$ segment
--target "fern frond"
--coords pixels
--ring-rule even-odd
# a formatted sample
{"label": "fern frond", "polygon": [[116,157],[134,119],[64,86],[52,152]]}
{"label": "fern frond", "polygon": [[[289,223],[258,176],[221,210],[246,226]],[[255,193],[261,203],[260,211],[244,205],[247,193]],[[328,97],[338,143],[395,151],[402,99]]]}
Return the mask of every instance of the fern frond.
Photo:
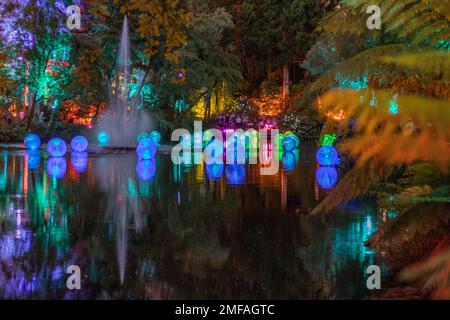
{"label": "fern frond", "polygon": [[414,69],[418,71],[424,72],[433,76],[438,77],[442,77],[446,81],[450,81],[450,53],[438,51],[429,51],[420,53],[391,56],[387,56],[382,59],[386,62],[393,63],[408,68]]}

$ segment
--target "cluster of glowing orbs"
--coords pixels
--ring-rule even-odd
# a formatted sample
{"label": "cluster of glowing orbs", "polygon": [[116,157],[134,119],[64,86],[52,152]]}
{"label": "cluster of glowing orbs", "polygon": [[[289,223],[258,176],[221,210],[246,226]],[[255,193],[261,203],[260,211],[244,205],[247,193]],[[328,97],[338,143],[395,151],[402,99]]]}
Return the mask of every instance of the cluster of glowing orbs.
{"label": "cluster of glowing orbs", "polygon": [[221,178],[223,174],[224,169],[224,165],[222,164],[215,164],[217,163],[213,164],[206,165],[206,171],[207,177],[211,180],[217,180]]}
{"label": "cluster of glowing orbs", "polygon": [[318,167],[316,171],[316,181],[320,188],[327,190],[333,188],[336,184],[338,180],[338,173],[335,167]]}
{"label": "cluster of glowing orbs", "polygon": [[136,141],[138,143],[143,139],[147,138],[151,138],[150,134],[149,134],[146,132],[142,132],[138,134]]}
{"label": "cluster of glowing orbs", "polygon": [[31,133],[29,134],[27,134],[24,140],[24,144],[27,150],[38,150],[41,144],[41,140],[38,135]]}
{"label": "cluster of glowing orbs", "polygon": [[110,140],[110,135],[105,131],[100,131],[97,136],[97,140],[100,146],[105,146],[109,144]]}
{"label": "cluster of glowing orbs", "polygon": [[334,147],[330,146],[322,146],[317,150],[316,155],[316,159],[320,166],[333,166],[339,163],[339,156],[337,151]]}
{"label": "cluster of glowing orbs", "polygon": [[80,174],[86,172],[86,171],[88,167],[88,153],[86,152],[72,152],[71,155],[71,163],[73,168],[76,173]]}
{"label": "cluster of glowing orbs", "polygon": [[293,171],[295,169],[297,162],[297,157],[294,152],[287,152],[283,153],[281,161],[284,169],[289,172]]}
{"label": "cluster of glowing orbs", "polygon": [[155,158],[150,160],[139,160],[136,166],[136,171],[139,177],[142,181],[149,181],[155,176],[156,172],[156,162]]}
{"label": "cluster of glowing orbs", "polygon": [[71,148],[73,152],[82,153],[87,151],[88,149],[89,144],[87,139],[83,136],[75,136],[71,141]]}
{"label": "cluster of glowing orbs", "polygon": [[230,185],[239,185],[244,183],[245,181],[245,166],[242,164],[228,164],[230,165],[226,165],[225,172],[226,177],[227,181]]}
{"label": "cluster of glowing orbs", "polygon": [[26,151],[27,157],[27,165],[29,170],[34,170],[39,168],[40,166],[40,151],[38,150],[28,150]]}
{"label": "cluster of glowing orbs", "polygon": [[136,150],[138,155],[140,159],[144,160],[148,160],[153,159],[156,153],[156,151],[157,147],[153,140],[149,138],[145,138],[140,141]]}
{"label": "cluster of glowing orbs", "polygon": [[55,137],[50,140],[47,144],[47,153],[52,157],[62,157],[66,154],[67,148],[66,143],[61,138]]}
{"label": "cluster of glowing orbs", "polygon": [[322,146],[333,146],[334,143],[336,139],[336,134],[325,134],[321,137],[320,144]]}
{"label": "cluster of glowing orbs", "polygon": [[46,170],[48,175],[54,178],[60,179],[64,178],[67,168],[67,162],[65,158],[61,157],[52,157],[47,160],[46,166]]}

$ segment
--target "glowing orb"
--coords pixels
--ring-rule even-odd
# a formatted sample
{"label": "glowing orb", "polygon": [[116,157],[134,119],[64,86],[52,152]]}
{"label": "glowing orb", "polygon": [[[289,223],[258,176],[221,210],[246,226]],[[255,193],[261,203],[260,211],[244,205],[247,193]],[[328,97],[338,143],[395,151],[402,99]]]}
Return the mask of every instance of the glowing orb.
{"label": "glowing orb", "polygon": [[77,153],[85,152],[88,150],[88,146],[89,144],[87,139],[83,136],[75,136],[71,141],[71,148],[73,152],[79,152]]}
{"label": "glowing orb", "polygon": [[151,159],[153,160],[139,160],[136,167],[136,171],[139,177],[142,181],[149,181],[155,176],[156,172],[156,163],[155,159]]}
{"label": "glowing orb", "polygon": [[150,133],[150,137],[154,142],[157,146],[158,146],[161,140],[161,134],[157,131],[155,130]]}
{"label": "glowing orb", "polygon": [[323,166],[332,166],[338,164],[339,160],[338,152],[337,151],[334,147],[330,146],[322,146],[317,150],[316,154],[316,158],[319,164]]}
{"label": "glowing orb", "polygon": [[50,140],[47,144],[47,150],[48,154],[52,157],[63,157],[67,151],[67,147],[65,141],[60,138],[55,137]]}
{"label": "glowing orb", "polygon": [[286,136],[283,140],[282,145],[282,149],[286,152],[291,152],[296,149],[296,140],[291,136]]}
{"label": "glowing orb", "polygon": [[88,153],[86,152],[72,152],[71,157],[71,164],[75,172],[79,174],[86,172],[88,165]]}
{"label": "glowing orb", "polygon": [[290,131],[288,131],[284,134],[284,138],[290,137],[291,138],[295,140],[296,146],[294,147],[298,148],[300,144],[300,140],[299,139],[295,134]]}
{"label": "glowing orb", "polygon": [[336,134],[324,134],[321,139],[320,142],[321,146],[333,146],[334,143],[336,139]]}
{"label": "glowing orb", "polygon": [[28,150],[26,151],[27,157],[27,165],[29,170],[34,170],[39,168],[40,166],[40,151],[38,150]]}
{"label": "glowing orb", "polygon": [[231,164],[226,166],[225,173],[227,180],[227,182],[231,185],[236,185],[243,184],[245,181],[245,166],[241,164]]}
{"label": "glowing orb", "polygon": [[149,138],[145,138],[140,141],[137,148],[137,153],[140,159],[147,160],[149,160],[155,157],[157,147],[153,140]]}
{"label": "glowing orb", "polygon": [[61,157],[54,158],[52,157],[47,160],[46,166],[46,170],[48,175],[55,178],[60,179],[64,178],[67,168],[67,162],[65,158],[61,158]]}
{"label": "glowing orb", "polygon": [[109,134],[105,131],[100,131],[97,136],[97,140],[98,142],[101,146],[108,145],[109,141],[110,143],[110,138]]}
{"label": "glowing orb", "polygon": [[210,165],[206,165],[206,171],[207,177],[211,180],[217,180],[221,178],[223,174],[224,169],[224,165],[222,164],[208,164]]}
{"label": "glowing orb", "polygon": [[333,167],[319,167],[316,171],[316,181],[320,188],[327,190],[333,188],[336,184],[338,180],[338,174],[337,170]]}
{"label": "glowing orb", "polygon": [[151,138],[150,134],[149,134],[146,132],[140,132],[142,133],[138,133],[140,134],[138,135],[136,140],[138,144],[142,139],[148,138]]}
{"label": "glowing orb", "polygon": [[285,152],[282,157],[282,162],[283,168],[287,171],[292,171],[295,169],[297,161],[297,159],[294,153],[292,152]]}
{"label": "glowing orb", "polygon": [[41,142],[41,141],[38,135],[34,134],[30,133],[32,134],[27,134],[24,140],[24,143],[27,149],[30,150],[35,150],[39,149]]}

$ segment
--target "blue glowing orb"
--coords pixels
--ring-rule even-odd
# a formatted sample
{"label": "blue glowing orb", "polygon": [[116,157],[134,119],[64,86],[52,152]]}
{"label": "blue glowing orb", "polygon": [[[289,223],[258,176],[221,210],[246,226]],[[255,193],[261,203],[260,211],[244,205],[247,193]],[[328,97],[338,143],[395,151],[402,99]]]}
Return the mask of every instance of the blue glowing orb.
{"label": "blue glowing orb", "polygon": [[316,154],[316,158],[318,162],[321,166],[331,166],[335,165],[339,163],[339,156],[337,151],[334,147],[330,146],[322,146],[317,150]]}
{"label": "blue glowing orb", "polygon": [[210,165],[206,165],[206,171],[207,177],[211,180],[217,180],[221,178],[223,174],[224,169],[224,165],[222,164],[208,164]]}
{"label": "blue glowing orb", "polygon": [[283,139],[282,144],[282,149],[286,152],[291,152],[295,150],[296,148],[296,140],[291,136],[287,136]]}
{"label": "blue glowing orb", "polygon": [[156,172],[156,163],[155,159],[151,159],[153,160],[139,160],[136,167],[136,171],[139,177],[142,181],[149,181],[155,176]]}
{"label": "blue glowing orb", "polygon": [[140,141],[136,150],[138,155],[140,159],[147,160],[153,159],[156,153],[157,148],[155,144],[152,139],[148,138],[145,138]]}
{"label": "blue glowing orb", "polygon": [[39,149],[41,142],[41,141],[38,135],[34,134],[30,133],[32,134],[27,134],[24,140],[24,144],[27,150],[35,150]]}
{"label": "blue glowing orb", "polygon": [[338,173],[335,167],[319,167],[316,171],[316,181],[320,188],[327,190],[333,188],[336,184],[338,180]]}
{"label": "blue glowing orb", "polygon": [[60,179],[64,178],[67,168],[67,162],[65,158],[58,157],[54,158],[52,157],[47,160],[46,166],[46,170],[48,175],[54,178]]}
{"label": "blue glowing orb", "polygon": [[155,130],[150,133],[150,137],[154,142],[156,145],[160,145],[159,144],[161,140],[161,134],[157,131]]}
{"label": "blue glowing orb", "polygon": [[67,147],[65,141],[60,138],[55,137],[50,140],[47,144],[47,153],[52,157],[63,157],[67,151]]}
{"label": "blue glowing orb", "polygon": [[27,165],[29,170],[34,170],[39,168],[40,166],[40,151],[38,150],[28,150],[26,151],[27,157]]}
{"label": "blue glowing orb", "polygon": [[86,172],[88,167],[88,153],[86,152],[79,152],[81,153],[76,152],[72,152],[71,157],[71,164],[75,172],[79,174]]}
{"label": "blue glowing orb", "polygon": [[297,159],[294,153],[292,152],[285,152],[282,157],[282,162],[283,168],[287,171],[293,171],[295,168],[297,163]]}
{"label": "blue glowing orb", "polygon": [[227,180],[227,182],[231,185],[239,185],[244,183],[245,181],[245,166],[241,164],[231,164],[226,166],[225,173]]}
{"label": "blue glowing orb", "polygon": [[98,142],[101,146],[105,146],[109,144],[110,140],[110,138],[109,134],[105,131],[100,131],[97,136],[97,140]]}
{"label": "blue glowing orb", "polygon": [[136,140],[138,144],[142,139],[148,138],[151,138],[150,134],[149,134],[146,132],[140,132],[142,133],[138,133],[140,134],[138,135]]}
{"label": "blue glowing orb", "polygon": [[71,148],[73,152],[75,152],[80,153],[85,152],[88,150],[88,146],[89,144],[87,139],[83,136],[75,136],[71,141]]}

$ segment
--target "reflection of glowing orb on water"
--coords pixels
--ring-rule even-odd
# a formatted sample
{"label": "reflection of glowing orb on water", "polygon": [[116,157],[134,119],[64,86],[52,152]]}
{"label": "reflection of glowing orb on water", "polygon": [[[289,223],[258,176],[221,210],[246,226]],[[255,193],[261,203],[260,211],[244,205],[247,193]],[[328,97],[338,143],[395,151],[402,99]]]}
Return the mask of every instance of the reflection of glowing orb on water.
{"label": "reflection of glowing orb on water", "polygon": [[88,140],[83,136],[75,136],[71,141],[71,147],[73,152],[86,152],[88,149]]}
{"label": "reflection of glowing orb on water", "polygon": [[40,166],[40,151],[38,150],[28,150],[26,151],[27,155],[27,165],[29,170],[34,170],[39,168]]}
{"label": "reflection of glowing orb on water", "polygon": [[59,157],[55,157],[57,158],[49,158],[47,161],[46,166],[46,170],[48,175],[55,178],[60,179],[64,178],[67,168],[67,162],[65,158]]}
{"label": "reflection of glowing orb on water", "polygon": [[229,164],[231,165],[226,165],[225,172],[228,184],[235,185],[243,184],[245,181],[245,166],[242,164]]}
{"label": "reflection of glowing orb on water", "polygon": [[295,168],[297,163],[297,159],[294,153],[292,152],[285,152],[282,157],[282,162],[283,168],[287,171],[293,171]]}
{"label": "reflection of glowing orb on water", "polygon": [[65,141],[60,138],[55,137],[50,140],[47,144],[47,150],[48,154],[52,157],[63,157],[67,151],[67,147]]}
{"label": "reflection of glowing orb on water", "polygon": [[332,166],[338,164],[339,160],[338,152],[337,151],[334,147],[330,146],[322,146],[317,150],[316,154],[316,158],[319,164],[323,166]]}
{"label": "reflection of glowing orb on water", "polygon": [[154,142],[157,146],[158,146],[161,140],[161,134],[157,131],[155,130],[150,133],[150,137]]}
{"label": "reflection of glowing orb on water", "polygon": [[316,171],[316,180],[319,187],[326,190],[329,189],[333,188],[336,184],[338,180],[338,173],[335,167],[319,167]]}
{"label": "reflection of glowing orb on water", "polygon": [[147,138],[151,138],[151,136],[146,132],[141,132],[137,137],[137,143],[138,143],[143,139]]}
{"label": "reflection of glowing orb on water", "polygon": [[148,138],[145,138],[140,141],[136,150],[138,155],[140,159],[147,160],[153,159],[156,153],[157,148],[155,144],[152,139]]}
{"label": "reflection of glowing orb on water", "polygon": [[110,138],[109,134],[105,131],[100,131],[97,136],[97,140],[98,142],[101,146],[105,146],[109,144],[110,140]]}
{"label": "reflection of glowing orb on water", "polygon": [[206,171],[207,177],[211,180],[217,180],[221,178],[223,174],[224,169],[224,165],[222,164],[208,164],[210,165],[206,165]]}
{"label": "reflection of glowing orb on water", "polygon": [[296,143],[295,139],[291,136],[287,136],[283,139],[282,144],[282,149],[286,152],[292,152],[296,147]]}
{"label": "reflection of glowing orb on water", "polygon": [[136,169],[138,175],[141,180],[145,181],[149,181],[155,176],[156,172],[156,163],[155,159],[151,159],[153,160],[139,160],[137,164]]}
{"label": "reflection of glowing orb on water", "polygon": [[24,140],[24,144],[28,150],[35,150],[39,149],[41,142],[41,141],[38,135],[31,133],[32,134],[27,134]]}
{"label": "reflection of glowing orb on water", "polygon": [[79,174],[86,172],[88,165],[88,154],[87,152],[83,152],[77,153],[72,152],[71,157],[71,163],[74,170]]}

